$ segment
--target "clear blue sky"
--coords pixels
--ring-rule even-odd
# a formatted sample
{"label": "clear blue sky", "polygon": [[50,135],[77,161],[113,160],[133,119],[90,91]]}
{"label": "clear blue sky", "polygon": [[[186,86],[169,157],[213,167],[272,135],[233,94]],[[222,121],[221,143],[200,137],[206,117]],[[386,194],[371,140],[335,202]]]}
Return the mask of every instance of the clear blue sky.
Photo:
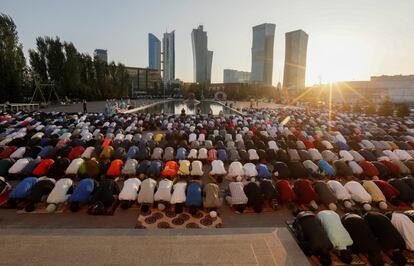
{"label": "clear blue sky", "polygon": [[371,75],[392,74],[414,74],[414,0],[291,0],[287,1],[271,0],[198,0],[152,0],[142,1],[124,0],[120,1],[94,0],[1,0],[0,11],[13,17],[18,28],[19,35],[25,50],[33,48],[37,36],[58,36],[63,40],[72,41],[80,51],[92,53],[95,48],[108,49],[109,59],[130,66],[148,67],[147,46],[147,35],[150,31],[160,37],[165,30],[176,30],[176,76],[185,81],[193,81],[192,61],[191,30],[202,22],[208,34],[208,48],[214,51],[212,77],[212,82],[222,82],[223,68],[229,68],[251,71],[251,59],[252,26],[266,22],[276,24],[273,85],[283,79],[284,43],[284,33],[301,28],[309,34],[307,75],[306,82],[310,85],[317,82],[322,75],[322,81],[351,80],[368,79]]}

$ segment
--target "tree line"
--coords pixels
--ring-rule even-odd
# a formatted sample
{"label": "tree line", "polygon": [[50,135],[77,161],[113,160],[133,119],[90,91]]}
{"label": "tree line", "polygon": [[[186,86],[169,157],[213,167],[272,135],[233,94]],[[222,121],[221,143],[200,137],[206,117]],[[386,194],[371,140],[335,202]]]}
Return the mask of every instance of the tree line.
{"label": "tree line", "polygon": [[61,41],[59,37],[37,37],[36,42],[36,49],[29,49],[29,65],[27,65],[22,45],[19,41],[16,25],[11,17],[0,13],[0,102],[22,102],[31,97],[36,86],[40,84],[48,84],[54,86],[58,95],[61,99],[65,97],[92,100],[127,97],[130,86],[130,81],[126,67],[122,64],[113,62],[107,63],[86,53],[80,53],[72,42]]}

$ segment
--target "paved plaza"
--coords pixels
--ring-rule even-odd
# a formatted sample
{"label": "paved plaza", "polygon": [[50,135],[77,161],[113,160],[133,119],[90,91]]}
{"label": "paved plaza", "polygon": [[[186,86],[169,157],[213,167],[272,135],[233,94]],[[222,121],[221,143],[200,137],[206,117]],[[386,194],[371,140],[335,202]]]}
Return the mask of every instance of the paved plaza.
{"label": "paved plaza", "polygon": [[0,247],[0,258],[3,265],[31,265],[35,264],[48,265],[309,265],[308,261],[295,242],[286,228],[246,228],[244,229],[213,229],[199,230],[195,229],[179,230],[158,230],[154,231],[126,229],[94,229],[32,230],[28,229],[0,230],[0,239],[2,243]]}

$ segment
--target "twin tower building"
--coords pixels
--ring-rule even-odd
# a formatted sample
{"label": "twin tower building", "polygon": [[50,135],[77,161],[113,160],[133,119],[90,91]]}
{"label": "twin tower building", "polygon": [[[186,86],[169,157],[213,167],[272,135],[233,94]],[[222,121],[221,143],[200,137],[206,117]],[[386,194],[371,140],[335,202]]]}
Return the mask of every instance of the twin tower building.
{"label": "twin tower building", "polygon": [[[163,80],[166,84],[172,82],[175,78],[175,32],[173,31],[169,33],[164,33],[161,49],[161,42],[154,34],[150,33],[148,36],[149,68],[152,69],[162,70],[163,76]],[[207,43],[208,43],[207,32],[204,31],[201,24],[197,29],[193,29],[191,36],[192,40],[194,71],[194,82],[202,84],[209,84],[211,81],[211,74],[213,51],[208,50]]]}
{"label": "twin tower building", "polygon": [[[265,23],[253,27],[252,56],[251,70],[249,83],[270,86],[272,85],[274,44],[275,24]],[[305,85],[306,63],[308,36],[303,30],[299,30],[286,33],[285,59],[283,85],[284,89],[292,91],[304,89]],[[172,82],[175,78],[175,38],[174,31],[164,34],[162,44],[162,59],[161,56],[161,41],[154,35],[149,33],[149,68],[161,70],[162,66],[163,78],[164,82]],[[211,83],[211,72],[213,55],[213,51],[208,50],[208,41],[207,34],[201,24],[198,28],[194,29],[191,34],[193,55],[194,77],[195,82],[201,84]]]}
{"label": "twin tower building", "polygon": [[[253,27],[252,58],[250,81],[251,83],[269,86],[272,86],[274,39],[276,24],[265,23]],[[295,30],[297,31],[287,32],[285,37],[285,58],[283,84],[283,88],[292,92],[304,89],[305,87],[306,64],[307,54],[308,34],[301,30]]]}

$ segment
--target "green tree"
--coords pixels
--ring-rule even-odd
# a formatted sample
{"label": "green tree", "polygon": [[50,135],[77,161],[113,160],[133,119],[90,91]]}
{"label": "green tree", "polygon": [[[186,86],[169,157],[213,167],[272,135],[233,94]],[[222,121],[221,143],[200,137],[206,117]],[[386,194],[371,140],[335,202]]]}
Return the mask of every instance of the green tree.
{"label": "green tree", "polygon": [[402,117],[404,117],[410,115],[410,109],[408,105],[409,104],[403,103],[398,103],[400,104],[396,104],[397,114],[397,116]]}
{"label": "green tree", "polygon": [[10,16],[1,13],[0,16],[0,102],[9,101],[21,101],[23,97],[25,82],[27,78],[26,71],[26,62],[24,57],[22,45],[19,42],[16,26],[13,20]]}
{"label": "green tree", "polygon": [[373,102],[369,102],[366,109],[366,113],[369,115],[372,115],[376,113],[376,107]]}
{"label": "green tree", "polygon": [[361,113],[362,111],[362,110],[361,106],[359,102],[358,102],[354,104],[353,107],[353,112],[356,113]]}
{"label": "green tree", "polygon": [[389,116],[393,115],[393,106],[392,102],[389,101],[389,99],[384,99],[386,100],[382,101],[378,111],[379,115],[384,116]]}

